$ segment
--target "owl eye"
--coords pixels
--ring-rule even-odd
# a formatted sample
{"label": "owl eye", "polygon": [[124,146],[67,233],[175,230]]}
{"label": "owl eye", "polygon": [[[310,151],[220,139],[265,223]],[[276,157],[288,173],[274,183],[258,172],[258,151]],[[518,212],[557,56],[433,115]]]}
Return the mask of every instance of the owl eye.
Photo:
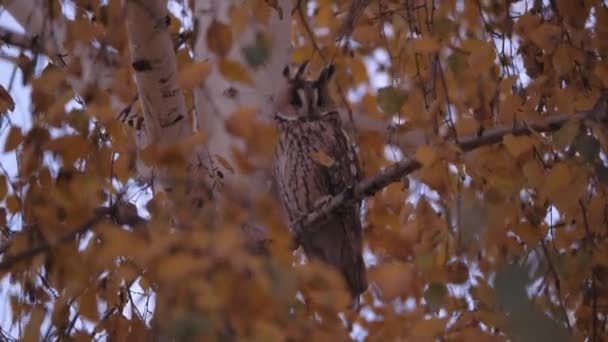
{"label": "owl eye", "polygon": [[296,107],[302,107],[303,103],[299,93],[297,90],[298,89],[292,89],[294,90],[290,91],[290,104]]}

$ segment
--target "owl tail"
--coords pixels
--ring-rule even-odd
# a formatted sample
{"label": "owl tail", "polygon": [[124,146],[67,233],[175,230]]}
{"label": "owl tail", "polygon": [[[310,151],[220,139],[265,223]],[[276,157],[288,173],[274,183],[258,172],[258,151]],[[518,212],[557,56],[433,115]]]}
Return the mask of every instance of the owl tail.
{"label": "owl tail", "polygon": [[353,256],[354,261],[348,265],[342,265],[341,270],[353,298],[355,302],[355,306],[357,306],[359,297],[368,287],[365,265],[360,250],[357,255],[356,251]]}
{"label": "owl tail", "polygon": [[[360,294],[366,290],[368,285],[366,275],[366,270],[362,255],[362,238],[359,232],[352,235],[352,231],[344,230],[343,222],[338,222],[334,221],[323,225],[314,233],[309,235],[301,241],[301,243],[308,258],[316,258],[336,268],[343,276],[353,299],[357,300]],[[351,224],[347,226],[351,229]]]}

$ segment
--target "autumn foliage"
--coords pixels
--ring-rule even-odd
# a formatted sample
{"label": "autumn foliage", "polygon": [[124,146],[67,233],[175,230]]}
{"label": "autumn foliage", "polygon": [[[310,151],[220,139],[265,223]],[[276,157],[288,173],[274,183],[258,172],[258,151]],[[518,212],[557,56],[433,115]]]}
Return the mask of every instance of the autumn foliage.
{"label": "autumn foliage", "polygon": [[[163,81],[177,87],[163,90],[162,96],[177,94],[185,111],[172,120],[154,113],[164,98],[150,99],[150,80],[142,76],[166,62],[133,57],[139,43],[126,6],[139,1],[51,1],[45,17],[50,28],[57,18],[64,18],[66,33],[61,53],[52,53],[44,40],[3,25],[6,12],[0,19],[0,55],[20,77],[22,84],[3,76],[0,86],[1,131],[5,138],[3,159],[17,160],[12,169],[0,168],[0,292],[7,312],[0,313],[0,337],[28,340],[76,340],[145,341],[157,338],[179,341],[214,340],[367,340],[600,341],[608,339],[608,195],[608,5],[605,1],[363,0],[229,0],[224,13],[210,1],[169,1],[170,13],[153,27],[172,39],[164,55],[175,56],[175,72]],[[342,277],[330,267],[314,260],[305,262],[294,248],[272,182],[271,164],[276,134],[269,108],[246,98],[274,99],[256,92],[265,87],[278,94],[282,84],[259,85],[259,75],[280,75],[281,69],[267,71],[277,51],[285,51],[295,65],[307,61],[313,75],[329,62],[337,65],[331,91],[357,141],[366,180],[330,203],[326,212],[355,197],[365,198],[363,215],[365,255],[370,286],[354,310]],[[291,46],[282,44],[270,26],[278,17],[289,22]],[[224,116],[213,115],[218,98],[231,102]],[[230,85],[211,95],[200,87],[218,88],[217,78]],[[215,17],[199,32],[203,12]],[[28,126],[14,123],[17,116],[27,116]],[[231,139],[218,143],[218,131]]]}

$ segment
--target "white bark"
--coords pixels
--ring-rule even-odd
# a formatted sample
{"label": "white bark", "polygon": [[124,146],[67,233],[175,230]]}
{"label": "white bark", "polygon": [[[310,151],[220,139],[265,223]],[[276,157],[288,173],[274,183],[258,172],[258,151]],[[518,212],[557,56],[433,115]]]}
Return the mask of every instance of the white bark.
{"label": "white bark", "polygon": [[[232,6],[242,8],[250,0],[196,0],[195,5],[195,15],[198,25],[195,46],[195,61],[209,60],[212,64],[213,68],[204,85],[195,91],[195,105],[197,110],[199,126],[208,138],[208,148],[213,154],[222,156],[236,169],[236,164],[232,156],[231,146],[242,147],[242,141],[226,132],[225,123],[233,112],[242,106],[252,106],[258,108],[258,119],[266,122],[270,119],[274,106],[273,102],[275,93],[285,84],[281,71],[290,62],[291,5],[289,0],[278,0],[278,5],[282,12],[282,19],[276,9],[271,9],[271,17],[267,25],[256,20],[250,12],[246,23],[247,29],[240,36],[233,32],[233,45],[226,58],[237,61],[244,66],[249,66],[242,55],[242,47],[254,45],[257,32],[262,32],[271,38],[272,44],[270,48],[271,54],[265,64],[255,69],[248,68],[255,85],[250,86],[228,81],[221,74],[218,69],[219,57],[207,48],[206,34],[211,23],[215,20],[230,25],[229,11]],[[244,180],[254,189],[259,190],[268,185],[261,179],[250,179]],[[235,97],[226,96],[226,89],[236,90]],[[223,170],[223,174],[230,176],[232,172]],[[218,167],[222,167],[221,163],[214,163]],[[242,180],[243,175],[238,175],[238,179]],[[227,179],[231,184],[234,180]]]}
{"label": "white bark", "polygon": [[125,0],[125,6],[132,65],[135,70],[139,99],[144,110],[144,115],[147,137],[150,143],[158,143],[162,146],[171,145],[192,134],[192,126],[187,113],[183,92],[178,85],[177,80],[178,75],[176,58],[171,38],[168,31],[169,20],[167,6],[167,0]]}

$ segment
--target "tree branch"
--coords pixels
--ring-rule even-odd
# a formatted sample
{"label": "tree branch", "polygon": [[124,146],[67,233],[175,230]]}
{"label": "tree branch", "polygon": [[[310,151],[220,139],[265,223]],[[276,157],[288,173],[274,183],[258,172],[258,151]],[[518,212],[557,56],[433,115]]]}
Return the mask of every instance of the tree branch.
{"label": "tree branch", "polygon": [[38,39],[34,38],[32,39],[25,35],[0,26],[0,41],[6,44],[22,49],[29,49],[36,50],[40,48],[38,43]]}
{"label": "tree branch", "polygon": [[[510,134],[517,136],[527,135],[536,132],[549,132],[557,130],[570,120],[592,120],[602,122],[608,122],[608,94],[603,94],[592,109],[581,113],[552,116],[534,123],[527,123],[523,122],[512,126],[502,126],[489,129],[479,135],[461,137],[456,145],[464,152],[469,152],[478,148],[501,142],[505,135]],[[302,216],[295,224],[298,231],[302,227],[309,226],[317,222],[339,207],[371,196],[392,183],[397,181],[421,168],[421,164],[413,159],[406,159],[393,164],[374,175],[363,180],[354,186],[333,197],[330,201],[326,202],[323,207]]]}
{"label": "tree branch", "polygon": [[[74,240],[77,236],[91,230],[97,224],[106,218],[111,218],[117,225],[127,225],[133,227],[147,221],[139,216],[138,216],[133,204],[119,201],[115,205],[110,207],[101,207],[94,210],[94,216],[81,225],[77,228],[65,234],[53,243],[45,242],[37,246],[18,253],[14,255],[5,256],[0,263],[0,272],[11,268],[17,263],[23,261],[28,260],[70,241]],[[0,254],[5,253],[9,246],[0,248]]]}

